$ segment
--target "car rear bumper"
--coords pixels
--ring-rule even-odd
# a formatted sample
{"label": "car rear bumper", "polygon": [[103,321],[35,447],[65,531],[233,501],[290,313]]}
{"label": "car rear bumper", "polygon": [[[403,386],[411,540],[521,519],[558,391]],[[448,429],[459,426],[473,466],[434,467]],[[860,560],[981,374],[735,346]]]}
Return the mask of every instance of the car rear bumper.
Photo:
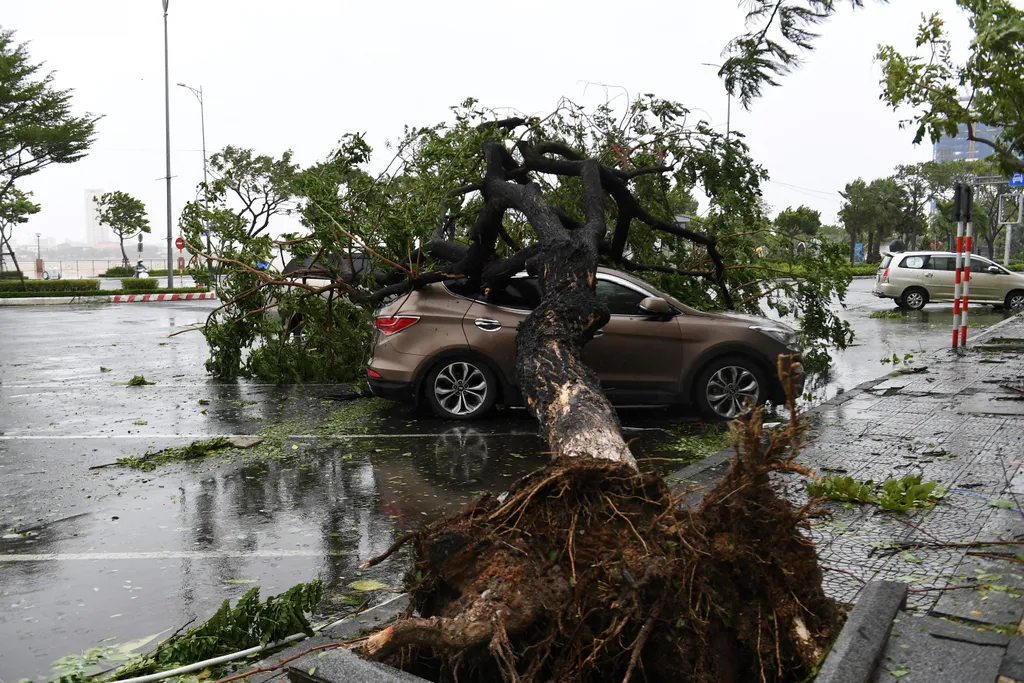
{"label": "car rear bumper", "polygon": [[371,393],[376,397],[397,402],[410,403],[414,402],[415,393],[412,383],[408,382],[380,379],[368,377],[368,382]]}
{"label": "car rear bumper", "polygon": [[899,286],[889,283],[876,283],[873,289],[874,296],[881,298],[897,298],[901,295],[902,290]]}

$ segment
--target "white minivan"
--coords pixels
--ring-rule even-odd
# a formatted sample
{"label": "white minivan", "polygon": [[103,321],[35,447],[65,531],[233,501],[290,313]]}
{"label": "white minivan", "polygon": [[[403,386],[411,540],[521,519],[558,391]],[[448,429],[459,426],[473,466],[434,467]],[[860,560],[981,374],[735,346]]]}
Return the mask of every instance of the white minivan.
{"label": "white minivan", "polygon": [[[929,303],[954,301],[956,254],[951,252],[911,251],[885,255],[878,268],[874,290],[875,296],[893,299],[900,308],[919,310]],[[990,260],[977,255],[970,255],[969,301],[996,305],[1015,310],[1024,310],[1024,274],[1012,272]]]}

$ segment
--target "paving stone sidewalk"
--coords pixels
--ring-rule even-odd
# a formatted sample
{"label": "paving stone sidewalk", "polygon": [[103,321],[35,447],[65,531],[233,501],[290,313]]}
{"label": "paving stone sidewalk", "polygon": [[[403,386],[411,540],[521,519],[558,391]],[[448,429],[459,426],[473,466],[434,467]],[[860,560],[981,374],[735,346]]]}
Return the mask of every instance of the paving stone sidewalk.
{"label": "paving stone sidewalk", "polygon": [[[949,492],[933,509],[890,514],[873,505],[826,503],[833,516],[812,525],[811,533],[825,569],[825,590],[842,603],[852,603],[867,581],[886,579],[908,583],[910,594],[873,681],[996,681],[1024,680],[1024,640],[1017,635],[1024,613],[1024,545],[942,546],[946,543],[1024,540],[1024,395],[1024,316],[1019,315],[991,328],[964,352],[941,351],[925,354],[897,367],[903,372],[869,383],[818,408],[812,418],[813,443],[804,450],[799,461],[821,475],[832,473],[877,482],[912,474],[941,483]],[[791,497],[805,498],[802,483],[787,483]],[[921,546],[898,550],[893,546],[917,543]]]}

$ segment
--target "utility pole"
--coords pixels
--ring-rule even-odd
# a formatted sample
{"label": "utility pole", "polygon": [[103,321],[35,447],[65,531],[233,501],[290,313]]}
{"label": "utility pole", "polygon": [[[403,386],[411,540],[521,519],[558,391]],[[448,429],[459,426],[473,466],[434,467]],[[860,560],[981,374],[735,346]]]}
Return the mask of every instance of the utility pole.
{"label": "utility pole", "polygon": [[[204,191],[203,204],[205,210],[206,204],[205,192],[208,181],[207,168],[207,157],[205,139],[205,120],[203,90],[201,85],[198,90],[180,82],[179,81],[178,86],[186,88],[191,91],[200,104],[201,118],[202,149],[203,161],[203,173]],[[209,255],[212,254],[210,235],[208,222],[204,218],[204,226],[206,234],[207,259],[208,271],[212,281],[213,275],[212,262]]]}
{"label": "utility pole", "polygon": [[[731,127],[731,92],[727,91],[727,117],[725,138],[727,141],[730,137]],[[723,65],[712,63],[701,63],[705,66],[715,67],[721,69]]]}
{"label": "utility pole", "polygon": [[173,244],[172,222],[171,185],[170,130],[169,90],[169,61],[168,38],[168,14],[169,0],[162,0],[164,27],[165,87],[165,140],[166,172],[166,208],[167,230],[167,288],[173,288],[173,273],[174,269],[172,248]]}

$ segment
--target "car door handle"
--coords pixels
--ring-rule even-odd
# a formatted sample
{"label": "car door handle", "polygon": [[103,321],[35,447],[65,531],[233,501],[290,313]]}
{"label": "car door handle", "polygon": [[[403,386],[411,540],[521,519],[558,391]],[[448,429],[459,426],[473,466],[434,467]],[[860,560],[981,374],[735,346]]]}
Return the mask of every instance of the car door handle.
{"label": "car door handle", "polygon": [[595,331],[592,338],[595,339],[602,337],[605,333],[603,329],[598,329],[600,330]]}
{"label": "car door handle", "polygon": [[478,318],[473,323],[480,329],[489,332],[497,331],[501,329],[501,325],[499,321],[494,319]]}
{"label": "car door handle", "polygon": [[933,277],[933,273],[926,273],[925,276],[927,278],[931,278]]}

